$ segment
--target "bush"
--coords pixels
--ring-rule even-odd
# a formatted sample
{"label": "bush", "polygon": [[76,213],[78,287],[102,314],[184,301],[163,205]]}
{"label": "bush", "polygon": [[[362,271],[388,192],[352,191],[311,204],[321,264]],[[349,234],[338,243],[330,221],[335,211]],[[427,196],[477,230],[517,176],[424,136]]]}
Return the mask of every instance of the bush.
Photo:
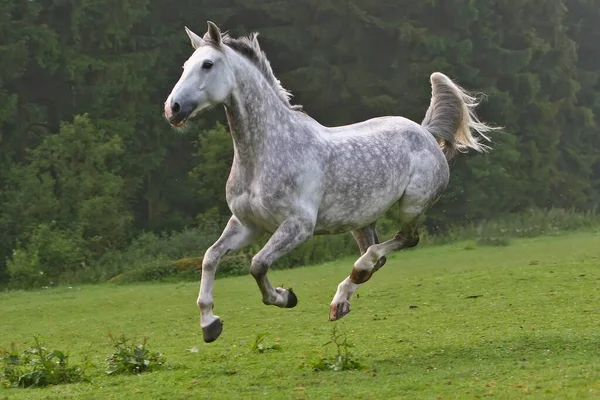
{"label": "bush", "polygon": [[2,351],[1,355],[2,363],[2,369],[0,372],[0,377],[3,382],[4,386],[25,388],[42,387],[50,385],[73,383],[79,382],[87,380],[85,376],[84,369],[76,365],[69,365],[69,356],[68,352],[58,350],[48,351],[44,346],[38,336],[34,336],[34,342],[33,346],[24,351],[19,353],[13,344],[10,351]]}
{"label": "bush", "polygon": [[[8,269],[12,287],[28,288],[49,285],[54,282],[69,283],[92,283],[103,282],[126,283],[148,281],[183,280],[199,280],[202,256],[219,236],[223,225],[200,219],[200,227],[167,234],[142,233],[123,250],[110,250],[94,263],[86,262],[89,258],[83,240],[58,229],[53,225],[40,225],[32,239],[26,246],[18,246],[9,262]],[[593,211],[582,213],[573,210],[551,209],[547,210],[531,210],[524,213],[507,215],[501,219],[453,227],[443,234],[431,235],[422,228],[420,246],[435,245],[473,239],[479,246],[509,246],[511,238],[559,234],[571,231],[600,229],[600,215]],[[284,269],[330,261],[345,256],[359,256],[358,248],[350,233],[338,235],[316,236],[275,262],[271,269]],[[217,273],[217,277],[248,274],[252,257],[267,241],[269,237],[265,237],[257,243],[223,257]],[[385,215],[381,220],[380,239],[384,240],[394,234],[397,228],[397,223],[392,216]]]}
{"label": "bush", "polygon": [[85,265],[87,258],[84,241],[78,237],[57,228],[55,223],[50,224],[40,224],[33,233],[29,241],[25,246],[19,245],[8,262],[7,269],[13,285],[22,288],[39,287],[45,285],[53,285],[59,282],[62,276],[78,269]]}
{"label": "bush", "polygon": [[[179,233],[156,235],[148,232],[141,235],[124,251],[107,253],[98,264],[97,270],[110,271],[110,276],[105,279],[112,283],[127,283],[148,281],[181,280],[199,280],[203,253],[220,236],[220,231],[214,231],[199,229],[187,229]],[[358,250],[351,235],[336,235],[332,236],[318,236],[281,258],[273,265],[273,269],[286,269],[308,264],[314,264],[333,260],[342,256],[352,254],[358,255]],[[269,238],[264,237],[261,241],[222,258],[217,273],[217,277],[244,275],[248,273],[253,255],[257,253]]]}
{"label": "bush", "polygon": [[108,364],[106,370],[106,374],[110,375],[127,374],[138,374],[155,370],[160,368],[165,364],[166,360],[162,353],[152,352],[147,348],[147,338],[144,338],[141,344],[134,345],[123,335],[116,337],[109,333],[109,338],[112,342],[115,351],[107,357]]}
{"label": "bush", "polygon": [[506,242],[510,238],[520,238],[562,234],[575,231],[587,231],[600,229],[600,216],[593,210],[585,212],[579,212],[575,210],[555,209],[543,210],[534,209],[521,213],[507,215],[499,219],[461,226],[454,227],[443,234],[432,239],[432,243],[437,244],[447,243],[465,240],[475,239],[483,243],[489,242]]}

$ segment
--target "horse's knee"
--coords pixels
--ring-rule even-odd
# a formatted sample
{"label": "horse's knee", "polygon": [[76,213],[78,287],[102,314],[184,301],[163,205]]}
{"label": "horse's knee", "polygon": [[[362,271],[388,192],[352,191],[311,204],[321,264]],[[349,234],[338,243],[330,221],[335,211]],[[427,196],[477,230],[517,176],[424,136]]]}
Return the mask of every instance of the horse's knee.
{"label": "horse's knee", "polygon": [[215,271],[219,263],[220,258],[220,254],[218,254],[218,252],[211,248],[209,248],[206,252],[203,258],[202,263],[202,271],[211,271],[209,272]]}

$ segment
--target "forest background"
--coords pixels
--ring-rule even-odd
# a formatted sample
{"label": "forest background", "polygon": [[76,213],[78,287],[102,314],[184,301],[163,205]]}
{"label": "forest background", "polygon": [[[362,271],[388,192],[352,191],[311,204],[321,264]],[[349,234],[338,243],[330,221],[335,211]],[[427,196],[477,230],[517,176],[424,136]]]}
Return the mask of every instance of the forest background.
{"label": "forest background", "polygon": [[[443,197],[426,216],[424,236],[432,240],[462,235],[480,236],[494,227],[492,236],[537,234],[586,225],[599,219],[593,211],[600,197],[600,0],[307,0],[289,1],[241,0],[89,0],[0,0],[0,287],[37,287],[57,284],[158,279],[175,275],[198,279],[198,258],[218,236],[230,214],[223,196],[233,149],[222,110],[210,111],[185,134],[172,130],[161,114],[164,100],[180,75],[182,65],[192,50],[183,25],[202,35],[209,19],[235,36],[256,32],[277,76],[311,116],[327,126],[347,124],[382,115],[401,115],[420,122],[429,104],[431,90],[428,78],[433,71],[442,71],[465,87],[488,95],[477,113],[483,120],[506,128],[493,137],[493,151],[486,155],[461,155],[452,162],[452,179]],[[280,268],[315,263],[358,252],[350,234],[315,238],[276,264]],[[246,272],[255,245],[224,261],[220,275]],[[392,209],[378,226],[384,237],[397,229]]]}

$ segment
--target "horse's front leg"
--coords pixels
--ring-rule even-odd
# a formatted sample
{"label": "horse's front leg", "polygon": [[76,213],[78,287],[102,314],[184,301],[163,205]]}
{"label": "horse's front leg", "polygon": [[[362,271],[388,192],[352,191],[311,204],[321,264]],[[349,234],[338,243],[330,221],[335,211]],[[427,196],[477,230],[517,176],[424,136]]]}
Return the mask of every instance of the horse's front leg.
{"label": "horse's front leg", "polygon": [[204,341],[208,343],[212,342],[218,338],[222,331],[222,323],[219,317],[213,314],[213,288],[215,276],[221,257],[229,252],[237,250],[248,245],[259,238],[264,234],[261,231],[244,225],[234,216],[232,216],[220,237],[206,252],[203,258],[202,267],[202,272],[199,295],[197,301],[201,315],[201,325]]}
{"label": "horse's front leg", "polygon": [[270,266],[278,259],[309,239],[313,234],[315,224],[313,220],[301,218],[290,218],[283,222],[275,232],[266,244],[253,258],[251,266],[251,273],[255,279],[262,294],[262,300],[265,305],[274,305],[285,308],[291,308],[297,305],[297,297],[293,292],[280,287],[274,288],[267,277],[267,273]]}

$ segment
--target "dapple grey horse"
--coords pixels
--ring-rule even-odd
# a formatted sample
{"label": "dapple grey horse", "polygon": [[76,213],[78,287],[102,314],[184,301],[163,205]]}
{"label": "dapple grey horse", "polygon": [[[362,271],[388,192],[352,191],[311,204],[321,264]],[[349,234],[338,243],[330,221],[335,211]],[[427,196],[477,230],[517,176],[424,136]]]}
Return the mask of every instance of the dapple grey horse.
{"label": "dapple grey horse", "polygon": [[[489,149],[480,139],[490,140],[485,134],[494,128],[478,120],[474,112],[477,100],[440,72],[431,74],[432,95],[431,103],[421,124],[398,116],[380,117],[341,127],[325,127],[290,102],[291,94],[281,86],[257,40],[257,32],[245,37],[233,38],[209,21],[207,32],[201,37],[185,28],[195,50],[183,67],[182,75],[165,102],[164,115],[174,127],[183,127],[190,118],[217,105],[224,105],[234,147],[234,157],[226,187],[226,199],[232,215],[220,237],[204,254],[198,301],[204,342],[213,342],[222,333],[222,321],[213,312],[213,288],[216,270],[222,256],[246,246],[267,234],[272,234],[267,243],[252,259],[250,271],[261,290],[263,304],[287,308],[296,307],[297,297],[291,290],[272,286],[267,277],[268,268],[278,259],[315,235],[352,232],[362,255],[356,262],[349,276],[339,284],[330,306],[329,320],[338,320],[350,311],[349,301],[356,290],[384,265],[387,253],[417,245],[419,217],[441,196],[449,181],[449,160],[456,152],[471,149],[482,153]],[[396,203],[400,212],[399,231],[391,240],[379,243],[375,222]]]}

